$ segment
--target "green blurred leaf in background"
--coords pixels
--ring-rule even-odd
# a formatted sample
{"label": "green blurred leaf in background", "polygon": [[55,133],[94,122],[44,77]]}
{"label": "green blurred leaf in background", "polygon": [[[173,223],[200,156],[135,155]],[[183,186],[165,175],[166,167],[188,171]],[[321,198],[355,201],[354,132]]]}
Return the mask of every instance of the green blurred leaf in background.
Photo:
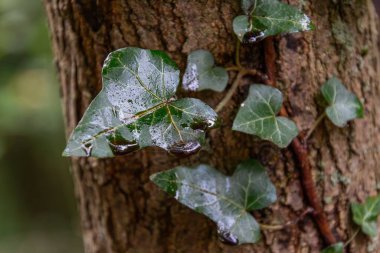
{"label": "green blurred leaf in background", "polygon": [[68,163],[60,157],[61,150],[64,146],[64,136],[62,116],[60,105],[59,88],[54,71],[46,19],[42,2],[38,1],[8,0],[0,0],[0,29],[2,33],[0,37],[0,200],[0,251],[9,253],[18,252],[38,253],[65,252],[82,252],[80,234],[78,227],[71,181],[68,169]]}

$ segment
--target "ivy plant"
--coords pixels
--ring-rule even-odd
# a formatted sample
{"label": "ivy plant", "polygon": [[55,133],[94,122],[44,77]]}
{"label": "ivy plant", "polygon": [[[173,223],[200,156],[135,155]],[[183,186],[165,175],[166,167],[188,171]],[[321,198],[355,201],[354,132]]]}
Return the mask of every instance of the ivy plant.
{"label": "ivy plant", "polygon": [[365,202],[361,204],[357,203],[351,203],[351,207],[352,217],[353,221],[361,228],[355,231],[345,244],[339,242],[323,250],[321,253],[343,253],[344,247],[348,245],[357,235],[360,230],[365,234],[371,237],[377,236],[377,230],[378,232],[377,224],[377,220],[380,213],[380,195],[376,195],[378,196],[368,197]]}
{"label": "ivy plant", "polygon": [[196,50],[189,54],[187,62],[187,67],[185,73],[183,77],[182,85],[184,90],[195,91],[199,91],[208,89],[213,90],[219,92],[223,91],[226,87],[228,82],[228,74],[226,70],[222,67],[214,66],[214,57],[209,51],[205,50]]}
{"label": "ivy plant", "polygon": [[205,130],[214,127],[217,121],[217,115],[214,110],[200,100],[192,98],[176,99],[175,94],[179,81],[179,70],[177,66],[165,53],[155,50],[147,50],[129,47],[112,52],[105,61],[102,72],[103,80],[103,89],[90,105],[69,139],[67,146],[63,154],[67,156],[80,156],[111,157],[124,154],[149,146],[158,146],[174,154],[185,155],[194,153],[200,149],[205,137]]}
{"label": "ivy plant", "polygon": [[321,253],[343,253],[344,245],[342,242],[338,242],[338,243],[332,245],[321,251]]}
{"label": "ivy plant", "polygon": [[256,135],[265,140],[269,140],[281,148],[287,147],[294,137],[298,136],[298,129],[294,122],[287,118],[276,116],[282,107],[283,98],[282,94],[278,89],[260,84],[250,85],[248,98],[241,104],[237,115],[233,123],[233,130],[244,132],[249,134]]}
{"label": "ivy plant", "polygon": [[346,125],[348,121],[357,118],[362,118],[364,115],[363,111],[363,106],[359,99],[354,94],[347,90],[340,80],[335,77],[333,77],[326,82],[321,88],[321,92],[328,105],[325,110],[326,115],[332,122],[334,124],[339,127],[342,127]]}
{"label": "ivy plant", "polygon": [[245,14],[234,18],[233,25],[233,29],[240,41],[250,43],[259,41],[269,36],[286,33],[291,33],[312,30],[315,28],[309,17],[297,9],[289,5],[276,0],[242,0],[242,8]]}
{"label": "ivy plant", "polygon": [[377,230],[378,232],[377,223],[377,219],[380,213],[380,195],[372,197],[368,197],[363,204],[355,203],[351,203],[351,208],[353,219],[356,224],[360,226],[362,232],[371,237],[377,236]]}
{"label": "ivy plant", "polygon": [[[180,82],[180,71],[176,64],[162,51],[127,47],[110,53],[104,63],[102,71],[103,87],[101,91],[91,103],[69,139],[63,154],[69,156],[111,157],[126,154],[150,146],[157,146],[177,156],[189,156],[200,150],[205,141],[206,130],[218,126],[218,117],[215,111],[201,100],[192,98],[177,98],[175,94]],[[157,186],[186,206],[206,216],[216,223],[218,235],[222,241],[228,244],[235,245],[258,242],[260,235],[260,225],[250,212],[265,208],[276,201],[276,190],[262,165],[255,160],[247,160],[238,165],[232,176],[224,175],[210,165],[202,164],[191,167],[181,166],[154,174],[150,178]],[[245,102],[241,103],[231,129],[257,136],[262,139],[270,141],[281,148],[287,147],[298,135],[297,125],[283,111],[283,96],[280,90],[261,84],[252,84]],[[256,42],[273,35],[313,30],[314,26],[309,17],[296,8],[276,0],[242,0],[243,15],[236,17],[233,22],[233,29],[239,41],[247,42]],[[226,88],[229,78],[226,69],[215,65],[214,58],[208,50],[196,50],[188,56],[186,69],[182,79],[182,89],[190,91],[211,90],[221,92]],[[326,115],[337,126],[342,127],[351,119],[363,117],[363,106],[355,95],[348,91],[337,78],[331,78],[321,88],[321,92],[327,104],[325,111],[310,130],[308,136]],[[380,196],[370,198],[363,204],[352,204],[353,219],[361,228],[363,232],[371,236],[376,234],[376,220],[380,212]],[[216,110],[220,111],[238,89],[240,80],[246,73],[257,74],[256,70],[244,68],[239,59],[240,42],[236,48],[236,65],[228,69],[238,71],[236,79]],[[307,148],[298,145],[299,150],[294,150],[300,161],[301,173],[308,173],[312,176],[307,158]],[[343,253],[344,244],[340,242],[325,248],[321,253]],[[310,183],[306,192],[313,188],[314,184]],[[318,196],[313,191],[311,196]],[[319,200],[312,199],[314,204]]]}
{"label": "ivy plant", "polygon": [[249,160],[239,164],[231,178],[222,174],[215,169],[207,165],[201,165],[191,168],[180,166],[168,171],[160,172],[151,176],[151,180],[162,189],[175,198],[181,203],[198,212],[207,216],[217,224],[218,233],[222,241],[234,245],[238,244],[253,243],[259,240],[260,236],[260,227],[253,216],[248,212],[264,208],[276,201],[276,195],[275,188],[268,177],[264,168],[260,163],[255,160]]}

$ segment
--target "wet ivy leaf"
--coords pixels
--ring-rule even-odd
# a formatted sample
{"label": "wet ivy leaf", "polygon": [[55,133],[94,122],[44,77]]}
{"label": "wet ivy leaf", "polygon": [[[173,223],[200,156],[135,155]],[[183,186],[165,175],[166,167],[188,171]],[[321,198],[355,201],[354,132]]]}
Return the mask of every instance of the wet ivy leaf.
{"label": "wet ivy leaf", "polygon": [[378,216],[380,213],[380,195],[373,197],[368,197],[365,202],[366,203],[361,204],[357,203],[352,203],[351,206],[352,213],[354,222],[361,227],[362,232],[374,238],[377,234],[377,220]]}
{"label": "wet ivy leaf", "polygon": [[214,110],[200,100],[189,98],[178,99],[174,97],[179,81],[179,70],[175,63],[164,53],[160,51],[135,48],[125,48],[112,52],[106,59],[102,70],[103,82],[103,89],[92,102],[72,134],[63,155],[68,156],[79,156],[112,157],[116,155],[122,155],[149,146],[158,146],[177,155],[189,155],[198,151],[204,139],[205,130],[214,126],[217,120],[217,116]]}
{"label": "wet ivy leaf", "polygon": [[329,106],[327,107],[325,111],[328,117],[336,126],[341,127],[345,126],[349,120],[357,118],[363,118],[364,114],[363,106],[359,99],[352,93],[346,89],[339,79],[333,77],[326,82],[321,88],[322,94]]}
{"label": "wet ivy leaf", "polygon": [[335,244],[328,247],[321,251],[323,252],[320,253],[343,253],[344,245],[342,242],[339,242]]}
{"label": "wet ivy leaf", "polygon": [[214,59],[212,55],[209,51],[203,50],[196,50],[189,54],[187,62],[187,67],[185,73],[183,77],[183,86],[184,90],[199,91],[208,89],[220,92],[224,90],[227,85],[228,81],[228,75],[227,71],[223,68],[214,66]]}
{"label": "wet ivy leaf", "polygon": [[269,140],[281,148],[287,147],[292,140],[298,135],[298,129],[294,122],[285,117],[278,117],[276,116],[279,112],[281,108],[283,100],[282,93],[277,89],[265,85],[255,84],[250,87],[248,98],[242,103],[233,124],[233,130],[255,135],[265,140]]}
{"label": "wet ivy leaf", "polygon": [[233,30],[240,40],[247,43],[255,42],[263,39],[266,37],[279,34],[290,33],[312,30],[315,28],[309,17],[296,8],[287,4],[281,2],[277,0],[242,0],[242,8],[246,15],[238,16],[233,20]]}
{"label": "wet ivy leaf", "polygon": [[151,180],[163,190],[176,198],[179,202],[200,213],[205,215],[217,224],[219,237],[223,242],[235,245],[235,244],[254,243],[260,238],[260,229],[258,224],[254,218],[249,212],[255,210],[264,208],[276,201],[276,193],[275,188],[268,177],[264,168],[260,163],[255,160],[247,160],[239,165],[233,175],[229,177],[224,175],[208,165],[200,165],[194,168],[190,168],[182,166],[152,175]]}

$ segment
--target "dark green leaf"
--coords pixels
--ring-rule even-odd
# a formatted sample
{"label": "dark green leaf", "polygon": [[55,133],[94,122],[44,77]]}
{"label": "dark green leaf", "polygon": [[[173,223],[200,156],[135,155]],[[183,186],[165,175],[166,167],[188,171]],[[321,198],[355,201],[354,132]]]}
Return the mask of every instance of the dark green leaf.
{"label": "dark green leaf", "polygon": [[203,50],[197,50],[188,55],[187,66],[183,79],[183,88],[186,90],[195,91],[199,91],[208,89],[220,92],[224,90],[228,82],[228,75],[227,71],[223,68],[214,66],[214,59],[212,55],[209,51]]}
{"label": "dark green leaf", "polygon": [[274,187],[261,164],[254,160],[248,160],[239,165],[234,174],[230,177],[225,176],[210,166],[204,165],[200,165],[195,168],[190,168],[181,166],[174,169],[158,173],[151,176],[151,180],[162,189],[174,197],[181,203],[198,212],[207,216],[217,224],[219,234],[225,242],[233,244],[255,243],[260,237],[260,228],[254,217],[250,215],[249,211],[251,211],[264,208],[276,201],[275,187]]}
{"label": "dark green leaf", "polygon": [[352,203],[351,206],[353,217],[354,222],[361,227],[362,232],[374,238],[377,234],[377,220],[378,216],[380,213],[380,195],[374,197],[370,197],[366,199],[365,203],[361,204],[357,203]]}
{"label": "dark green leaf", "polygon": [[277,89],[264,85],[251,85],[248,97],[241,105],[233,124],[233,130],[239,131],[258,136],[263,139],[271,141],[282,148],[287,147],[294,137],[298,136],[298,130],[294,122],[284,117],[276,117],[281,108],[283,100],[282,93]]}
{"label": "dark green leaf", "polygon": [[363,118],[364,114],[363,106],[359,99],[352,93],[346,89],[339,79],[333,77],[326,82],[321,88],[322,94],[329,106],[325,110],[328,117],[336,126],[341,127],[345,126],[349,120],[357,118]]}
{"label": "dark green leaf", "polygon": [[311,22],[310,18],[294,7],[276,0],[258,0],[254,1],[242,0],[242,8],[247,15],[236,17],[233,22],[233,28],[235,33],[242,42],[255,42],[261,40],[266,37],[286,33],[290,33],[313,30],[314,26]]}
{"label": "dark green leaf", "polygon": [[324,249],[321,253],[343,253],[343,250],[344,246],[342,242],[339,242],[335,244],[330,246],[329,247]]}
{"label": "dark green leaf", "polygon": [[147,146],[157,146],[179,155],[188,155],[198,151],[205,135],[204,131],[214,125],[217,119],[216,113],[208,106],[199,100],[190,98],[176,100],[174,96],[179,82],[179,70],[175,63],[163,52],[152,50],[145,50],[137,48],[126,48],[112,52],[107,58],[104,64],[102,73],[103,77],[103,89],[90,105],[86,112],[71,136],[64,152],[64,156],[83,156],[106,157],[125,154]]}

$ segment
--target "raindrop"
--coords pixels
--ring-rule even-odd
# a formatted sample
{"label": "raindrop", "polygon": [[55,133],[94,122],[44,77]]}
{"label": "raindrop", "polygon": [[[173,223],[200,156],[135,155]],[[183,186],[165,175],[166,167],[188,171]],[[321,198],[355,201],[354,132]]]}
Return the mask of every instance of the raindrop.
{"label": "raindrop", "polygon": [[239,244],[239,241],[237,237],[228,231],[226,231],[218,227],[217,233],[218,231],[218,237],[221,242],[225,244],[235,246]]}
{"label": "raindrop", "polygon": [[220,119],[218,118],[214,119],[209,119],[205,120],[201,119],[195,119],[193,123],[192,123],[190,127],[194,130],[206,130],[211,128],[215,128],[219,126],[220,124]]}
{"label": "raindrop", "polygon": [[221,122],[220,118],[219,117],[215,118],[217,119],[207,120],[207,124],[208,128],[218,128],[220,126]]}
{"label": "raindrop", "polygon": [[139,145],[135,142],[126,142],[122,144],[117,144],[109,142],[109,145],[114,155],[124,155],[130,153],[139,149]]}
{"label": "raindrop", "polygon": [[255,31],[251,31],[246,33],[243,38],[243,43],[253,43],[258,42],[263,40],[265,35],[264,32],[260,31],[260,32]]}
{"label": "raindrop", "polygon": [[130,153],[139,149],[140,148],[136,141],[129,141],[123,138],[120,134],[116,133],[112,133],[114,134],[108,136],[107,138],[109,146],[111,149],[114,155],[124,155]]}
{"label": "raindrop", "polygon": [[178,157],[187,157],[196,153],[200,150],[201,146],[201,144],[197,141],[191,141],[189,142],[180,142],[175,144],[169,148],[169,153],[170,153]]}

